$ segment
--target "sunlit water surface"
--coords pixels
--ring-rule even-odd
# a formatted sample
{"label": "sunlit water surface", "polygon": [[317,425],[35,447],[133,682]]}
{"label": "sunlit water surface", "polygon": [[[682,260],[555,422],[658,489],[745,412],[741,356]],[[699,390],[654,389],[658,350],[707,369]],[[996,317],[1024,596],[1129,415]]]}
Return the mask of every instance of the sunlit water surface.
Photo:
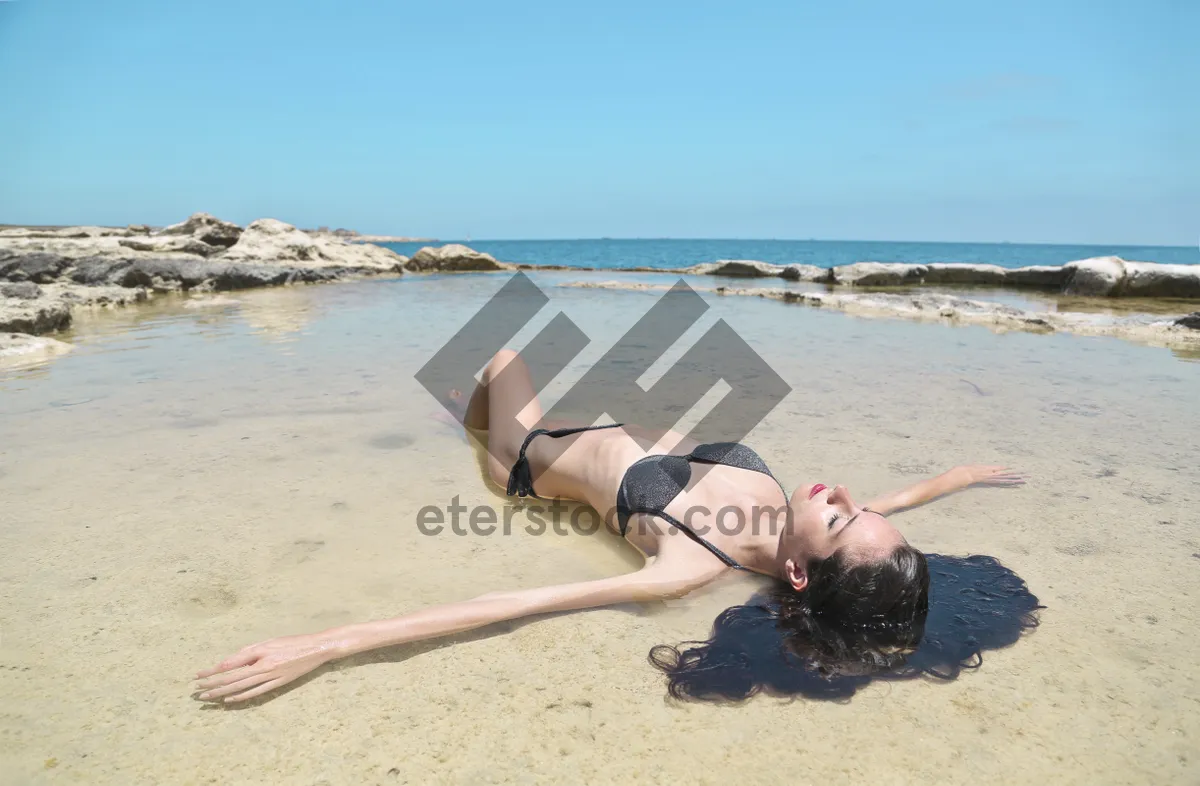
{"label": "sunlit water surface", "polygon": [[[169,783],[184,782],[370,783],[593,782],[1194,782],[1199,778],[1200,466],[1200,364],[1113,339],[990,333],[984,329],[869,320],[751,298],[708,297],[711,309],[685,342],[722,317],[795,389],[748,438],[786,485],[841,481],[862,499],[962,463],[1010,464],[1030,473],[1023,490],[974,489],[894,519],[914,545],[931,552],[992,554],[1020,574],[1046,606],[1042,627],[955,682],[875,683],[846,703],[757,699],[737,707],[667,704],[663,680],[645,661],[650,646],[704,636],[717,612],[750,596],[756,582],[734,577],[682,601],[569,614],[391,650],[341,663],[271,700],[224,711],[191,700],[189,676],[249,642],[409,611],[490,591],[603,577],[638,566],[634,550],[609,534],[421,535],[415,515],[423,505],[502,505],[461,436],[433,415],[439,408],[413,374],[499,288],[502,275],[423,277],[245,293],[224,304],[192,309],[176,299],[81,320],[70,339],[78,349],[51,364],[0,376],[0,766],[7,782]],[[555,287],[577,275],[536,277],[552,300],[516,345],[563,310],[594,342],[546,393],[553,399],[662,294]]]}

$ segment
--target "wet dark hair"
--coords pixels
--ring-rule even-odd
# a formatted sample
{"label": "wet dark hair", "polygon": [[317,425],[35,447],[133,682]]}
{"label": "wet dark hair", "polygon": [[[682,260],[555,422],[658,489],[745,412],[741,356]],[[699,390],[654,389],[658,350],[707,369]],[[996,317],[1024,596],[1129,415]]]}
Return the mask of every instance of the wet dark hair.
{"label": "wet dark hair", "polygon": [[873,679],[908,679],[925,676],[949,681],[982,664],[982,650],[1007,647],[1038,623],[1036,611],[1042,607],[1021,578],[992,557],[925,555],[905,544],[875,563],[852,564],[842,551],[808,565],[809,585],[800,593],[781,583],[753,597],[747,604],[729,608],[715,620],[709,641],[655,646],[648,659],[668,676],[670,696],[680,700],[741,701],[758,694],[845,700]]}

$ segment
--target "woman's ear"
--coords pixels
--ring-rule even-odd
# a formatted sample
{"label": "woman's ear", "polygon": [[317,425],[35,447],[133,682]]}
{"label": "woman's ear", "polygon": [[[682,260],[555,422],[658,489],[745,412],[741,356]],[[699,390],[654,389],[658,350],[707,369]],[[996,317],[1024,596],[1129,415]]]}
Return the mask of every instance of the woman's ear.
{"label": "woman's ear", "polygon": [[788,559],[785,563],[785,579],[794,590],[798,592],[802,591],[806,588],[808,581],[807,573],[805,568],[799,565],[793,559]]}

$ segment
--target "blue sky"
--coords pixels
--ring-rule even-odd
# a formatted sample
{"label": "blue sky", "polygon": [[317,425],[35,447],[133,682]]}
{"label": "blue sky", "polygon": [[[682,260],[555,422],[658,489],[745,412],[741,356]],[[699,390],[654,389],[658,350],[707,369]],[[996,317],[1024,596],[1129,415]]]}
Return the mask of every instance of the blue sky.
{"label": "blue sky", "polygon": [[742,237],[1110,243],[1194,245],[1200,238],[1200,4],[1191,0],[952,2],[549,2],[364,2],[12,0],[0,3],[0,223],[170,223],[200,209],[240,222],[270,215],[302,226],[325,225],[445,238],[638,237]]}

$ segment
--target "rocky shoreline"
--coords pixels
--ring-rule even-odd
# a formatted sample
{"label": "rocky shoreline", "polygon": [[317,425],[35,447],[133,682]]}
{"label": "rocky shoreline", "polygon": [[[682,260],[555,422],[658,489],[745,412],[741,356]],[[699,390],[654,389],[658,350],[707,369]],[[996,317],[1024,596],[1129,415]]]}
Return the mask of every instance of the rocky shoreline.
{"label": "rocky shoreline", "polygon": [[[59,355],[67,345],[42,336],[68,327],[77,309],[122,306],[142,301],[162,292],[211,292],[411,273],[528,270],[598,271],[594,269],[507,263],[459,244],[422,248],[409,259],[368,241],[387,239],[340,230],[303,230],[274,219],[260,219],[244,227],[199,212],[181,223],[155,230],[142,224],[125,227],[0,228],[0,357],[46,352]],[[1141,318],[1141,324],[1104,325],[1087,315],[1009,313],[1010,307],[928,293],[908,294],[914,287],[965,286],[1024,289],[1092,297],[1168,298],[1200,301],[1200,266],[1168,265],[1101,257],[1061,265],[1009,269],[983,264],[904,264],[865,262],[830,268],[802,265],[778,265],[749,260],[727,260],[681,268],[606,268],[603,272],[646,273],[785,280],[825,286],[826,292],[715,287],[722,294],[750,294],[862,312],[875,311],[924,318],[951,310],[959,321],[982,321],[1014,328],[1080,332],[1131,331],[1147,337],[1156,331],[1170,344],[1178,332],[1190,346],[1192,334],[1200,335],[1200,312],[1170,320]],[[839,288],[875,290],[900,287],[905,294],[834,293]]]}
{"label": "rocky shoreline", "polygon": [[986,264],[960,263],[932,263],[926,264],[863,262],[828,268],[798,264],[780,265],[751,260],[725,260],[679,268],[570,268],[562,266],[513,265],[519,269],[546,269],[615,272],[646,272],[714,276],[732,278],[777,278],[787,281],[821,284],[832,287],[858,287],[881,288],[935,286],[971,286],[1033,290],[1079,296],[1195,299],[1200,301],[1200,266],[1127,261],[1111,256],[1074,261],[1061,266],[1035,266],[1008,268]]}
{"label": "rocky shoreline", "polygon": [[161,292],[216,292],[300,283],[315,283],[412,272],[503,270],[514,268],[460,245],[421,249],[411,259],[366,241],[379,237],[321,230],[308,233],[273,218],[258,219],[244,228],[202,212],[180,223],[156,230],[143,224],[124,227],[7,227],[0,230],[0,360],[63,353],[70,346],[45,335],[68,328],[79,309],[120,307],[144,301]]}
{"label": "rocky shoreline", "polygon": [[[985,326],[997,332],[1019,331],[1037,333],[1063,332],[1079,335],[1116,337],[1152,346],[1164,347],[1200,355],[1200,310],[1181,316],[1134,314],[1123,316],[1077,312],[1031,311],[995,302],[974,300],[952,295],[930,292],[892,293],[875,291],[852,293],[821,292],[779,288],[745,288],[717,286],[700,290],[728,296],[751,296],[816,307],[829,308],[861,316],[953,324]],[[639,291],[652,290],[667,291],[671,286],[622,281],[580,281],[563,283],[567,287],[612,289]]]}

